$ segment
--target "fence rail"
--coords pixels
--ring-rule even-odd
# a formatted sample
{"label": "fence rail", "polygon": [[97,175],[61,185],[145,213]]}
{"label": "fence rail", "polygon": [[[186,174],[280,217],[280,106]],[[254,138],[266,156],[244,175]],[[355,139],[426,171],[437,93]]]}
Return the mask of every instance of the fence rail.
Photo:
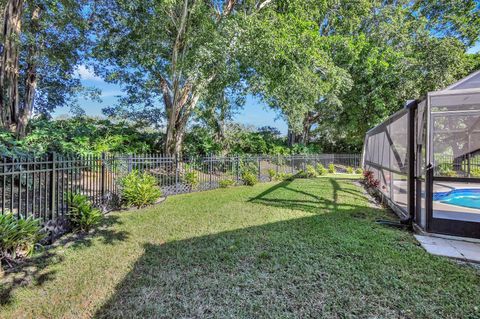
{"label": "fence rail", "polygon": [[[149,173],[155,177],[165,196],[219,188],[222,180],[230,179],[241,184],[241,170],[247,167],[253,168],[260,181],[269,181],[272,170],[277,174],[282,173],[295,174],[305,169],[307,165],[316,165],[320,163],[326,167],[330,164],[334,164],[339,172],[345,171],[347,167],[360,168],[361,156],[357,154],[331,154],[274,156],[264,155],[252,156],[205,156],[182,158],[157,154],[131,155],[120,155],[104,154],[97,156],[60,156],[53,153],[43,157],[7,158],[0,158],[0,213],[11,212],[20,217],[34,216],[45,222],[64,216],[68,211],[67,194],[72,193],[86,194],[96,206],[112,206],[118,199],[120,192],[120,179],[133,170]],[[191,183],[193,177],[196,183]]]}

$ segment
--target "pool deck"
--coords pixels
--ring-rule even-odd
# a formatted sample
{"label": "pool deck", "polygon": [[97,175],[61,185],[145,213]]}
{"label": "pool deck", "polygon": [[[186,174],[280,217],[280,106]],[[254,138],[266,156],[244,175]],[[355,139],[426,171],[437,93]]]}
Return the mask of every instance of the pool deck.
{"label": "pool deck", "polygon": [[433,236],[419,235],[415,235],[415,237],[424,249],[429,253],[433,255],[442,256],[457,259],[462,261],[469,262],[480,263],[480,242],[466,241],[462,240],[458,240]]}

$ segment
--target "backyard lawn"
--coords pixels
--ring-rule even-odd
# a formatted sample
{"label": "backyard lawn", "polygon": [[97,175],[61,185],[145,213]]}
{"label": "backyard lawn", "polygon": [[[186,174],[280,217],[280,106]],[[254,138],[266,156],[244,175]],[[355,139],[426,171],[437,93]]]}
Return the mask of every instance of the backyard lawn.
{"label": "backyard lawn", "polygon": [[120,318],[210,318],[286,318],[290,317],[363,318],[480,318],[480,273],[474,267],[427,254],[416,243],[410,233],[377,225],[374,221],[380,218],[395,218],[390,213],[371,207],[360,188],[351,181],[340,178],[325,177],[226,189],[169,197],[163,204],[143,210],[109,214],[105,224],[96,234],[47,251],[46,256],[34,258],[33,264],[22,266],[16,274],[3,274],[1,293],[0,318]]}

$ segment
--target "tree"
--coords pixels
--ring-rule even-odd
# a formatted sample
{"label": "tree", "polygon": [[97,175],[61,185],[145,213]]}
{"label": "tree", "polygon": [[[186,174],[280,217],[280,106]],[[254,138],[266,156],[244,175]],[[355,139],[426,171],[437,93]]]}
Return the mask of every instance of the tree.
{"label": "tree", "polygon": [[[340,70],[348,76],[331,77],[326,83],[341,83],[329,86],[338,90],[330,95],[332,103],[325,104],[325,97],[329,90],[323,90],[321,99],[313,104],[311,99],[303,108],[303,116],[291,115],[297,106],[295,102],[287,104],[282,108],[285,116],[303,120],[303,129],[292,127],[291,142],[300,141],[306,144],[311,138],[311,130],[315,130],[317,142],[324,145],[341,145],[342,149],[358,151],[362,144],[365,132],[402,107],[407,99],[419,97],[431,90],[446,86],[467,73],[475,62],[469,62],[464,50],[478,39],[480,28],[476,27],[480,22],[478,2],[473,0],[463,1],[406,1],[386,1],[290,1],[280,2],[278,14],[285,15],[293,11],[298,22],[290,18],[288,24],[308,25],[315,24],[314,30],[319,30],[318,50],[327,54],[326,58],[336,67],[331,70]],[[277,93],[289,86],[276,81],[279,85]],[[289,92],[297,93],[298,87],[290,86]],[[295,74],[289,69],[288,74]]]}
{"label": "tree", "polygon": [[95,50],[95,57],[101,62],[96,69],[107,81],[124,84],[127,95],[115,109],[128,114],[157,114],[157,124],[166,125],[165,150],[167,154],[179,154],[187,125],[198,104],[207,97],[211,87],[215,87],[221,93],[230,82],[231,74],[237,72],[236,57],[243,45],[238,41],[242,28],[244,15],[254,15],[269,5],[273,0],[255,1],[245,1],[227,0],[222,2],[216,1],[175,0],[169,1],[137,0],[136,1],[116,0],[103,2],[101,14],[102,18],[97,22],[98,44]]}
{"label": "tree", "polygon": [[88,15],[86,11],[87,1],[61,0],[8,0],[4,8],[2,34],[2,46],[3,50],[0,63],[0,122],[3,127],[16,132],[19,137],[23,137],[28,123],[34,112],[42,114],[47,114],[57,107],[73,103],[75,97],[82,89],[79,79],[75,75],[75,68],[84,56],[85,49],[88,45]]}

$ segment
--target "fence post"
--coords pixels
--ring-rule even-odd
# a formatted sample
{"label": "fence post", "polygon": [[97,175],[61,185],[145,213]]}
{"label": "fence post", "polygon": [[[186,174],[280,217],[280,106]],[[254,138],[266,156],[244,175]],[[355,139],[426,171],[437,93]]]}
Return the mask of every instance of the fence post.
{"label": "fence post", "polygon": [[209,189],[212,189],[212,179],[213,171],[212,173],[213,169],[213,156],[210,154],[208,158],[209,158]]}
{"label": "fence post", "polygon": [[104,204],[105,192],[105,161],[106,155],[105,157],[105,152],[102,152],[101,157],[101,196],[101,203]]}
{"label": "fence post", "polygon": [[130,154],[128,155],[127,164],[127,171],[129,174],[132,170],[132,154]]}
{"label": "fence post", "polygon": [[174,155],[175,169],[175,194],[176,194],[180,193],[178,192],[179,174],[179,168],[178,155],[176,154]]}
{"label": "fence post", "polygon": [[236,181],[238,185],[239,179],[239,156],[237,156],[235,157],[236,161],[235,159],[236,173]]}
{"label": "fence post", "polygon": [[49,199],[49,220],[52,220],[53,218],[55,207],[56,193],[55,195],[56,187],[56,156],[55,152],[50,153],[51,169],[49,176],[50,180]]}
{"label": "fence post", "polygon": [[261,157],[259,156],[257,156],[258,168],[258,181],[261,181]]}

